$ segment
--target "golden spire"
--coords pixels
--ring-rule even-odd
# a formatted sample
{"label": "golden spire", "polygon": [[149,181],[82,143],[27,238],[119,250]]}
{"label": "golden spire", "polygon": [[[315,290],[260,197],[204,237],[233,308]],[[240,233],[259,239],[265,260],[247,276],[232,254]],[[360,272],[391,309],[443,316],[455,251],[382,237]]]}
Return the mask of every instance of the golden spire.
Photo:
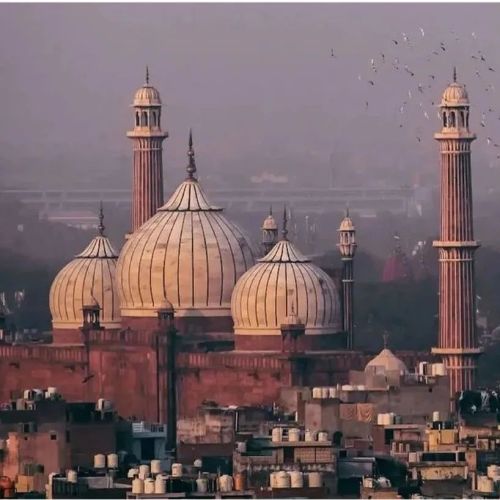
{"label": "golden spire", "polygon": [[190,129],[189,137],[189,141],[188,156],[189,160],[187,168],[188,175],[188,179],[194,179],[194,174],[196,173],[195,156],[194,150],[193,148],[192,129]]}
{"label": "golden spire", "polygon": [[103,209],[103,204],[101,199],[100,203],[99,214],[99,220],[98,231],[100,236],[104,236],[104,233],[105,227],[103,223],[104,218]]}

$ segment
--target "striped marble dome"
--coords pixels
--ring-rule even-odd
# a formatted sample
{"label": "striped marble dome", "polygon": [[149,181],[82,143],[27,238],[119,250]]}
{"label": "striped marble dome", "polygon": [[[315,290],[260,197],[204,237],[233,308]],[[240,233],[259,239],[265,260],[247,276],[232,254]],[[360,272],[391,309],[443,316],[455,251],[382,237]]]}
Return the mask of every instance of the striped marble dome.
{"label": "striped marble dome", "polygon": [[327,274],[308,259],[286,238],[276,244],[267,255],[241,277],[234,289],[231,302],[231,306],[235,335],[281,335],[280,327],[292,313],[305,324],[305,334],[328,334],[341,332],[339,293],[334,282]]}
{"label": "striped marble dome", "polygon": [[240,229],[225,218],[221,209],[211,205],[194,175],[196,171],[192,144],[190,140],[188,177],[176,190],[166,204],[150,219],[131,235],[122,249],[118,262],[117,275],[122,317],[155,317],[158,309],[167,299],[173,305],[177,317],[202,316],[230,316],[230,306],[231,294],[237,281],[254,263],[254,252]]}
{"label": "striped marble dome", "polygon": [[83,307],[97,303],[100,307],[100,325],[106,328],[119,328],[121,322],[118,298],[115,279],[116,266],[118,256],[107,237],[103,236],[102,232],[92,240],[89,245],[59,272],[52,283],[49,296],[49,305],[52,317],[52,324],[54,329],[77,329],[83,325]]}

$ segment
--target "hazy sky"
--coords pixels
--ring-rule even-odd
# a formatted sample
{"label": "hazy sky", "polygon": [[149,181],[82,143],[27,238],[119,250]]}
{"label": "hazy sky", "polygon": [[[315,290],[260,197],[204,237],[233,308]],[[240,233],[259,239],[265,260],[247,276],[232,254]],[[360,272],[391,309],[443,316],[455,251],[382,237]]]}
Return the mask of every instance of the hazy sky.
{"label": "hazy sky", "polygon": [[[431,100],[436,101],[449,81],[454,63],[458,66],[459,79],[467,84],[473,104],[473,126],[480,136],[474,151],[481,164],[475,166],[477,171],[494,172],[488,163],[496,159],[496,151],[485,140],[489,135],[500,143],[500,107],[496,109],[500,87],[500,50],[498,42],[499,4],[445,4],[330,4],[253,4],[196,4],[86,5],[0,4],[0,100],[2,115],[0,122],[0,183],[11,183],[25,177],[38,184],[107,182],[113,174],[121,188],[130,184],[131,145],[124,134],[132,125],[131,103],[134,92],[144,79],[145,64],[149,64],[152,83],[160,90],[165,105],[163,122],[170,134],[164,146],[167,177],[178,177],[186,162],[185,153],[189,126],[193,126],[199,169],[206,176],[220,171],[246,177],[252,172],[269,171],[305,171],[304,177],[327,169],[331,153],[335,162],[363,169],[376,178],[380,169],[426,172],[437,169],[437,149],[431,136],[439,124]],[[486,57],[486,63],[472,58],[480,50]],[[481,112],[487,113],[486,127],[480,127]],[[398,56],[399,71],[391,67]],[[377,74],[369,66],[374,57]],[[417,91],[420,82],[425,93]]]}

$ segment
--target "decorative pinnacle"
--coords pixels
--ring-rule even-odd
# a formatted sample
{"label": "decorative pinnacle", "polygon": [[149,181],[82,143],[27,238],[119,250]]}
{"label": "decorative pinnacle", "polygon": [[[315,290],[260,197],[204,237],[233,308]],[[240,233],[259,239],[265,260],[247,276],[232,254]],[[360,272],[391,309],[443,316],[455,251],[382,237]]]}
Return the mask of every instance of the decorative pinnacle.
{"label": "decorative pinnacle", "polygon": [[383,343],[384,349],[387,349],[388,345],[389,334],[386,330],[383,335]]}
{"label": "decorative pinnacle", "polygon": [[273,214],[272,207],[272,203],[270,206],[269,215],[272,216]]}
{"label": "decorative pinnacle", "polygon": [[456,66],[454,66],[453,69],[453,82],[456,82],[457,78],[456,70]]}
{"label": "decorative pinnacle", "polygon": [[283,220],[282,239],[286,241],[288,236],[288,232],[287,223],[288,222],[287,217],[286,204],[284,205]]}
{"label": "decorative pinnacle", "polygon": [[146,78],[145,76],[146,85],[149,85],[149,68],[146,64]]}
{"label": "decorative pinnacle", "polygon": [[103,205],[102,201],[100,201],[99,214],[99,220],[98,231],[100,236],[104,236],[104,233],[105,227],[103,223],[104,217],[103,209]]}
{"label": "decorative pinnacle", "polygon": [[192,129],[190,129],[189,138],[189,143],[188,154],[189,162],[187,168],[188,175],[188,179],[193,179],[196,172],[195,157],[195,152],[194,154],[192,135]]}
{"label": "decorative pinnacle", "polygon": [[349,217],[349,206],[350,205],[346,204],[345,212],[345,216],[346,218]]}

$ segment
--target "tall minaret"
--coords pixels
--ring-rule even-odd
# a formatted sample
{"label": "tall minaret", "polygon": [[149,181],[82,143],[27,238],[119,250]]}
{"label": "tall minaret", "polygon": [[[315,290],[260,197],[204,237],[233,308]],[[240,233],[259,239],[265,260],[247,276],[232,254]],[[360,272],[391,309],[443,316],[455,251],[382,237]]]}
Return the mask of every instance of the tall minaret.
{"label": "tall minaret", "polygon": [[354,297],[353,290],[354,286],[353,261],[357,246],[355,239],[355,228],[349,215],[348,209],[346,214],[340,225],[338,230],[339,236],[339,242],[337,245],[341,256],[342,264],[342,313],[343,329],[347,334],[347,349],[353,349],[354,345],[354,311],[353,307]]}
{"label": "tall minaret", "polygon": [[140,226],[156,213],[157,209],[163,205],[163,180],[162,147],[163,140],[168,136],[168,132],[163,132],[161,128],[161,101],[159,92],[149,84],[149,71],[147,67],[145,83],[135,94],[133,105],[135,117],[135,124],[134,129],[128,132],[127,136],[132,139],[134,145],[132,211],[132,232],[136,231]]}
{"label": "tall minaret", "polygon": [[442,129],[433,136],[439,143],[440,149],[441,177],[440,240],[433,243],[439,253],[439,332],[438,347],[432,349],[433,353],[440,355],[447,368],[450,379],[450,399],[454,400],[456,392],[473,388],[475,380],[477,356],[481,353],[476,336],[476,316],[474,270],[474,253],[480,243],[474,240],[473,225],[471,168],[471,143],[476,137],[469,129],[469,100],[465,86],[456,82],[456,72],[454,68],[453,82],[444,92],[440,106]]}

